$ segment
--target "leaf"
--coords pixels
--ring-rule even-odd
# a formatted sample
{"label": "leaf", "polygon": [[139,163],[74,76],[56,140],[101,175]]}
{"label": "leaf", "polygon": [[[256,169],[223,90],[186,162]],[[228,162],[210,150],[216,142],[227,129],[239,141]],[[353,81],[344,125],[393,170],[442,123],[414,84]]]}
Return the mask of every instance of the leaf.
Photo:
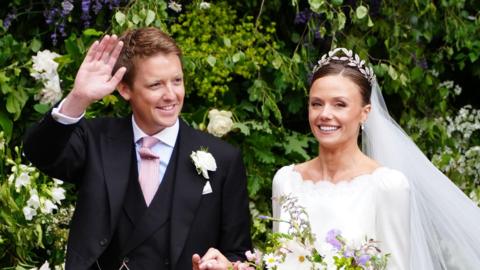
{"label": "leaf", "polygon": [[272,60],[272,64],[275,69],[279,69],[281,66],[283,62],[281,57],[277,54],[273,61]]}
{"label": "leaf", "polygon": [[250,128],[245,124],[240,122],[236,122],[234,123],[232,128],[234,129],[238,128],[242,134],[246,135],[244,136],[249,136],[250,134]]}
{"label": "leaf", "polygon": [[332,4],[338,6],[342,5],[343,4],[343,0],[332,0]]}
{"label": "leaf", "polygon": [[303,158],[308,159],[310,158],[305,149],[308,148],[308,141],[309,141],[308,137],[304,136],[297,136],[299,135],[294,133],[293,135],[290,135],[285,138],[285,143],[283,144],[285,151],[286,154],[295,153],[300,154]]}
{"label": "leaf", "polygon": [[243,52],[241,51],[240,51],[236,53],[232,56],[232,61],[235,63],[245,58],[245,56]]}
{"label": "leaf", "polygon": [[393,66],[389,65],[391,66],[388,66],[388,70],[387,71],[389,75],[393,80],[397,80],[398,78],[398,74]]}
{"label": "leaf", "polygon": [[83,31],[83,35],[88,36],[98,37],[103,35],[103,32],[100,31],[96,31],[98,30],[92,28],[88,28]]}
{"label": "leaf", "polygon": [[40,50],[42,43],[41,45],[41,41],[35,38],[31,41],[30,47],[33,52],[38,52]]}
{"label": "leaf", "polygon": [[210,55],[206,58],[208,59],[206,60],[208,64],[212,67],[214,67],[216,63],[216,58],[214,56]]}
{"label": "leaf", "polygon": [[356,12],[356,16],[358,19],[362,19],[368,14],[368,10],[365,6],[361,5],[357,7]]}
{"label": "leaf", "polygon": [[147,12],[145,20],[145,25],[148,26],[155,20],[155,12],[149,9],[148,11],[147,9]]}
{"label": "leaf", "polygon": [[141,18],[136,14],[134,14],[131,21],[134,23],[132,24],[138,25],[141,20]]}
{"label": "leaf", "polygon": [[37,103],[39,104],[35,104],[34,107],[35,111],[40,112],[38,113],[43,114],[45,113],[49,110],[50,106],[46,104],[45,104]]}
{"label": "leaf", "polygon": [[320,9],[324,3],[324,0],[308,0],[310,7],[311,10],[317,13],[321,12],[320,11]]}
{"label": "leaf", "polygon": [[117,23],[121,26],[123,26],[125,23],[126,18],[125,14],[120,11],[117,11],[115,15],[115,19]]}
{"label": "leaf", "polygon": [[228,37],[224,37],[223,40],[225,46],[227,47],[231,47],[231,41]]}
{"label": "leaf", "polygon": [[374,25],[373,21],[372,21],[370,16],[369,15],[368,20],[367,26],[369,27],[373,27]]}
{"label": "leaf", "polygon": [[13,122],[9,117],[7,113],[6,114],[3,110],[1,111],[0,112],[0,125],[3,131],[4,131],[5,137],[6,137],[8,141],[10,137],[11,138],[13,126]]}

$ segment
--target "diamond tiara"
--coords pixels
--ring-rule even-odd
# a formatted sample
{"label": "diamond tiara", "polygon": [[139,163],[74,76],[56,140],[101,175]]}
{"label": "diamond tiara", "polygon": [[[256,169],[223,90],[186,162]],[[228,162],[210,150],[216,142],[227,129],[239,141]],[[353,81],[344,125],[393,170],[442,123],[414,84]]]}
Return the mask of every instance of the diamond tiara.
{"label": "diamond tiara", "polygon": [[370,83],[371,86],[376,79],[376,77],[371,67],[367,66],[364,60],[361,60],[358,54],[354,54],[352,51],[345,48],[336,48],[323,55],[316,65],[313,69],[313,73],[317,72],[320,68],[324,66],[329,64],[331,60],[346,62],[348,62],[347,65],[358,69]]}

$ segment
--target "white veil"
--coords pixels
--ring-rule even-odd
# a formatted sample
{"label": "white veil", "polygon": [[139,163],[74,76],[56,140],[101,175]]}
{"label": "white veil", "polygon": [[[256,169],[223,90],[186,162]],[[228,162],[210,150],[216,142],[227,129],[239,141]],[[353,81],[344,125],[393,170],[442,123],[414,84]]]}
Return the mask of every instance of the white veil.
{"label": "white veil", "polygon": [[480,210],[465,194],[431,163],[428,159],[396,122],[390,117],[377,82],[373,80],[371,103],[372,108],[362,134],[363,152],[385,166],[401,171],[409,180],[411,193],[410,194],[410,266],[410,270],[451,269],[480,269]]}

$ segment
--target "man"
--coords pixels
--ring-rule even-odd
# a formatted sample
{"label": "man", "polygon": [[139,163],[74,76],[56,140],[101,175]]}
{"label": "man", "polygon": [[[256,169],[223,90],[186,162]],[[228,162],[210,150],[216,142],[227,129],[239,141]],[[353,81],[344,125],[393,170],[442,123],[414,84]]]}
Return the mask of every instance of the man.
{"label": "man", "polygon": [[[76,208],[71,224],[67,250],[66,269],[192,269],[192,254],[205,254],[210,246],[218,249],[231,261],[243,260],[244,252],[252,247],[248,228],[250,224],[245,171],[239,151],[228,144],[211,136],[188,127],[179,117],[185,95],[180,50],[171,38],[156,28],[144,28],[126,32],[119,40],[116,36],[106,36],[92,45],[77,73],[73,89],[64,100],[28,132],[24,144],[26,157],[41,170],[52,177],[75,183],[78,188]],[[115,88],[130,105],[134,115],[123,118],[84,119],[83,114],[89,105],[113,92]],[[201,162],[192,162],[191,152],[208,149],[200,154]]]}

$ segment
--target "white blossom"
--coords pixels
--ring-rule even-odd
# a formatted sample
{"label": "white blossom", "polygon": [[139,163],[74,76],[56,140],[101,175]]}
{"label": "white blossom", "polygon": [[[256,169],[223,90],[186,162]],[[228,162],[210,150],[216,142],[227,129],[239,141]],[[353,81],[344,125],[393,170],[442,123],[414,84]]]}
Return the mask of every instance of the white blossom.
{"label": "white blossom", "polygon": [[39,100],[41,104],[46,104],[53,105],[59,101],[62,97],[62,91],[60,87],[60,80],[58,74],[53,75],[55,76],[50,77],[44,81],[44,87],[40,92],[35,95],[35,100]]}
{"label": "white blossom", "polygon": [[15,187],[17,191],[18,192],[19,192],[21,187],[25,187],[29,185],[31,180],[31,179],[28,173],[24,172],[22,172],[16,179],[15,183]]}
{"label": "white blossom", "polygon": [[275,255],[271,253],[270,253],[263,255],[263,260],[267,269],[272,269],[277,266],[278,266],[279,262],[281,261],[280,257]]}
{"label": "white blossom", "polygon": [[26,206],[23,208],[23,212],[26,220],[32,220],[33,217],[37,214],[35,209],[34,209],[29,206]]}
{"label": "white blossom", "polygon": [[4,133],[2,130],[0,133],[0,152],[4,152],[2,151],[5,149],[5,145],[6,141],[5,143]]}
{"label": "white blossom", "polygon": [[182,5],[174,1],[170,1],[168,4],[168,8],[169,8],[178,13],[179,11],[180,13],[182,9]]}
{"label": "white blossom", "polygon": [[296,241],[291,240],[286,243],[286,248],[288,251],[283,262],[278,264],[277,270],[288,270],[292,269],[301,270],[308,270],[312,269],[312,264],[307,258],[311,252],[305,247],[301,245]]}
{"label": "white blossom", "polygon": [[54,209],[58,209],[58,208],[51,200],[47,199],[46,200],[45,199],[41,205],[40,211],[45,214],[50,214],[52,213]]}
{"label": "white blossom", "polygon": [[202,1],[199,6],[201,10],[202,9],[209,9],[211,5],[211,3],[206,2]]}
{"label": "white blossom", "polygon": [[28,201],[27,202],[27,206],[32,207],[34,209],[38,209],[40,206],[40,200],[38,194],[35,193],[37,192],[31,192],[31,195]]}
{"label": "white blossom", "polygon": [[228,133],[232,128],[233,126],[232,115],[233,114],[229,111],[213,109],[208,112],[209,123],[207,127],[208,132],[213,135],[217,137],[221,137]]}
{"label": "white blossom", "polygon": [[33,67],[34,72],[31,73],[31,77],[32,76],[37,79],[43,79],[44,73],[50,74],[53,73],[57,73],[58,63],[54,61],[55,58],[60,57],[60,55],[54,52],[50,52],[49,50],[45,50],[43,51],[39,51],[36,56],[32,56],[33,65],[32,69]]}
{"label": "white blossom", "polygon": [[65,189],[64,189],[61,187],[53,187],[51,191],[52,194],[51,194],[53,201],[57,203],[58,204],[60,204],[63,199],[65,199]]}

